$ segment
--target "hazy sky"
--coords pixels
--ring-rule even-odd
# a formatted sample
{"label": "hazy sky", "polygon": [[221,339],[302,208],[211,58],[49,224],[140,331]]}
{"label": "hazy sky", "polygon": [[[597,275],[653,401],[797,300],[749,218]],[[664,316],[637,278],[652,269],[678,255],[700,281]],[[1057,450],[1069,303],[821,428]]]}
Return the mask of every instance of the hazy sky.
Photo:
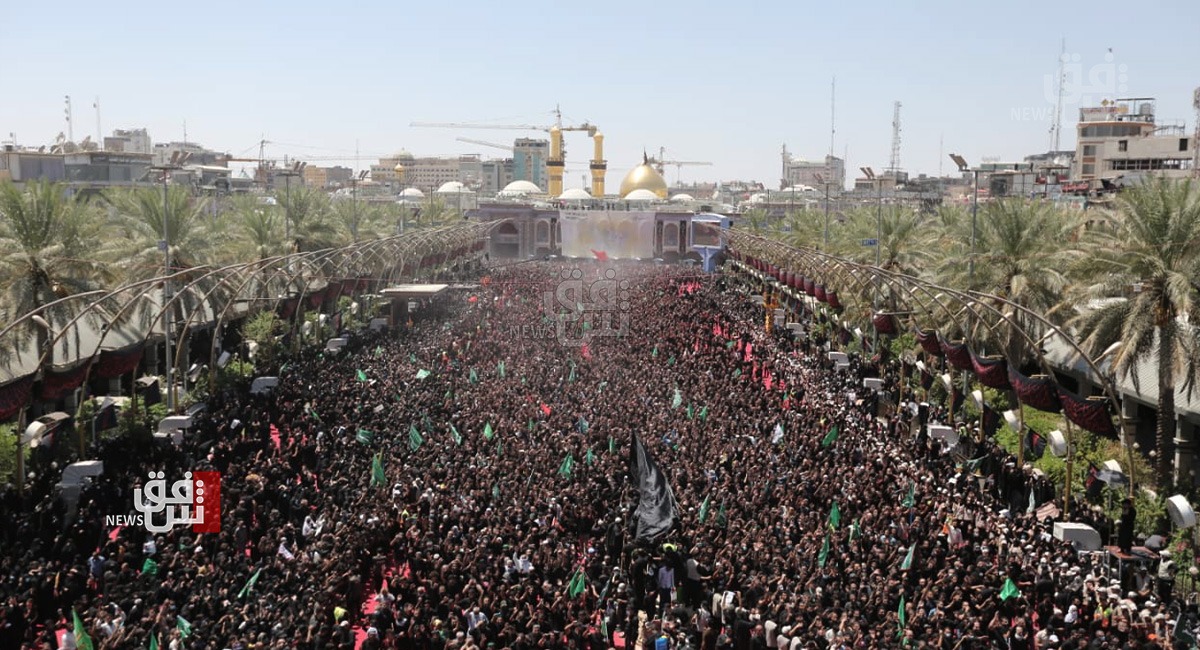
{"label": "hazy sky", "polygon": [[[837,76],[836,154],[848,151],[848,168],[888,166],[894,100],[903,102],[901,167],[911,172],[950,171],[948,153],[1013,160],[1049,149],[1060,41],[1065,37],[1071,78],[1063,114],[1063,148],[1073,148],[1078,105],[1114,96],[1157,96],[1159,119],[1185,120],[1194,129],[1193,88],[1200,84],[1200,1],[1170,0],[1137,4],[1099,0],[1085,4],[1033,2],[814,3],[810,2],[498,2],[492,1],[352,3],[326,2],[7,2],[0,5],[0,43],[6,56],[0,77],[0,139],[44,145],[65,129],[64,94],[73,97],[76,140],[96,133],[95,97],[100,96],[103,129],[147,127],[156,142],[186,138],[214,149],[256,157],[259,138],[268,139],[267,156],[352,156],[357,141],[365,168],[371,158],[403,148],[422,155],[504,152],[458,142],[456,136],[503,143],[538,132],[409,128],[411,120],[550,124],[556,103],[569,123],[591,121],[605,133],[611,183],[640,160],[642,151],[665,147],[669,159],[712,161],[713,167],[683,167],[682,180],[755,179],[774,186],[780,175],[780,145],[802,157],[819,160],[830,148],[830,80]],[[580,185],[591,141],[569,134],[567,187]]]}

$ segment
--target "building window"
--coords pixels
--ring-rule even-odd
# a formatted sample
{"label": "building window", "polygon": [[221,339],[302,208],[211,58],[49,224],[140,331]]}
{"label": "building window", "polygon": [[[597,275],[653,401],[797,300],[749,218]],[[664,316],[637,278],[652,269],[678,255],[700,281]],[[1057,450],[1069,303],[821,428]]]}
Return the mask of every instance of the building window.
{"label": "building window", "polygon": [[1082,164],[1082,174],[1086,176],[1094,174],[1094,164]]}
{"label": "building window", "polygon": [[1118,150],[1121,152],[1126,152],[1128,145],[1128,140],[1119,140],[1118,143]]}
{"label": "building window", "polygon": [[1085,156],[1095,156],[1096,145],[1084,145],[1082,155]]}
{"label": "building window", "polygon": [[1188,150],[1188,142],[1189,144],[1188,138],[1180,138],[1179,143],[1179,151],[1183,152]]}

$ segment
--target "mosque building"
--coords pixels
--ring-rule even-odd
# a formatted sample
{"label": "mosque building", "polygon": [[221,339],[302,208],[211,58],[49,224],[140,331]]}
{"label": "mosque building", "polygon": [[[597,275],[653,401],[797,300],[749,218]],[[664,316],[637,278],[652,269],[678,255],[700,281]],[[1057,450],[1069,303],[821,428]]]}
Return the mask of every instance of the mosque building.
{"label": "mosque building", "polygon": [[667,263],[688,259],[701,262],[704,248],[719,247],[719,237],[713,229],[711,216],[693,224],[694,217],[710,212],[710,207],[685,194],[668,198],[668,186],[664,178],[644,155],[642,163],[629,171],[621,181],[618,195],[597,197],[582,188],[567,189],[556,196],[549,195],[529,181],[515,181],[504,187],[493,199],[479,198],[477,208],[466,212],[468,218],[484,222],[498,222],[489,238],[489,255],[501,259],[525,259],[554,255],[567,257],[625,259],[659,259]]}

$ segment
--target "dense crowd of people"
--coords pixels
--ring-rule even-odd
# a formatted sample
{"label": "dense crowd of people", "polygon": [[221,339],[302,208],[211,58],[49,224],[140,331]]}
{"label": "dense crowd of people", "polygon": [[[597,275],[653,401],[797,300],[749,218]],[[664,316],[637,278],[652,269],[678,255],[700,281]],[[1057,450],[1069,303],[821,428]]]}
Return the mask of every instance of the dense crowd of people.
{"label": "dense crowd of people", "polygon": [[[658,265],[617,265],[619,283],[605,282],[610,264],[534,262],[496,268],[478,288],[439,300],[390,333],[357,333],[338,354],[310,348],[284,359],[279,387],[265,396],[232,390],[213,397],[181,445],[142,446],[121,438],[104,443],[105,473],[83,492],[74,519],[52,492],[53,472],[43,472],[23,500],[6,491],[7,524],[0,533],[0,648],[75,648],[74,617],[99,648],[235,649],[268,648],[448,650],[623,647],[782,650],[805,648],[1170,648],[1167,591],[1138,571],[1117,578],[1097,555],[1080,554],[1048,533],[1050,523],[995,496],[1005,460],[995,451],[973,467],[918,432],[907,409],[883,419],[870,410],[858,360],[843,370],[782,328],[765,334],[761,310],[733,277]],[[185,526],[155,536],[138,526],[105,527],[104,516],[130,512],[134,492],[153,470],[174,478],[204,469],[221,472],[221,532],[195,535]],[[629,524],[636,495],[628,479],[630,447],[636,434],[670,480],[680,516],[666,537],[639,544]],[[1002,489],[1028,501],[1023,477]]]}

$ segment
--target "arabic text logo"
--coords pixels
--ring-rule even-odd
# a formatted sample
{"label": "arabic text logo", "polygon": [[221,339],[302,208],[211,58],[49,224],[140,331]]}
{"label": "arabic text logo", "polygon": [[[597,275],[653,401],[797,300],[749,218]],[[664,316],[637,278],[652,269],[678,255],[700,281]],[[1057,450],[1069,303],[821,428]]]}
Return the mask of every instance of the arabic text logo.
{"label": "arabic text logo", "polygon": [[109,517],[106,523],[120,525],[140,522],[151,533],[166,533],[178,525],[191,525],[194,533],[214,533],[220,531],[220,473],[215,471],[185,472],[184,478],[171,483],[169,494],[164,472],[150,472],[145,487],[134,488],[134,507],[139,515]]}
{"label": "arabic text logo", "polygon": [[583,271],[578,268],[562,270],[559,275],[560,281],[552,292],[548,291],[543,294],[543,305],[546,316],[553,319],[556,335],[560,344],[567,346],[583,346],[594,336],[621,336],[629,332],[629,281],[617,279],[616,270],[609,268],[597,274],[597,279],[585,283]]}

